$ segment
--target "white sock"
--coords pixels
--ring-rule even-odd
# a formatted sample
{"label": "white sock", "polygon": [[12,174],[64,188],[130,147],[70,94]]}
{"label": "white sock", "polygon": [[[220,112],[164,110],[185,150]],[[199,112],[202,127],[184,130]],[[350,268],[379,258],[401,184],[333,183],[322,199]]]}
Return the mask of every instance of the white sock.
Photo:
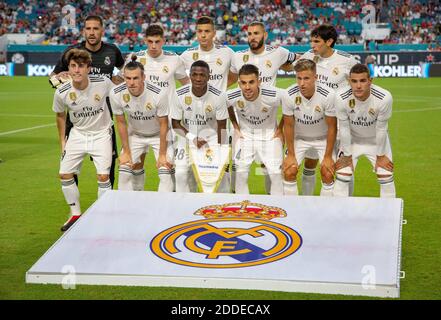
{"label": "white sock", "polygon": [[327,183],[322,182],[322,186],[320,194],[320,196],[333,196],[334,181],[329,184],[325,184]]}
{"label": "white sock", "polygon": [[351,180],[351,176],[342,175],[337,173],[336,175],[336,179],[334,184],[333,193],[334,196],[343,197],[348,197],[349,195],[349,183]]}
{"label": "white sock", "polygon": [[169,169],[165,167],[162,167],[158,169],[159,181],[158,191],[161,192],[173,192],[174,185],[173,184],[172,174],[172,170]]}
{"label": "white sock", "polygon": [[285,180],[283,181],[284,193],[286,195],[298,195],[298,192],[297,181],[285,181]]}
{"label": "white sock", "polygon": [[99,198],[107,191],[112,189],[112,185],[111,184],[110,179],[107,180],[103,182],[98,181],[98,198]]}
{"label": "white sock", "polygon": [[353,196],[354,192],[354,175],[352,175],[351,180],[349,182],[349,196]]}
{"label": "white sock", "polygon": [[302,176],[302,195],[313,195],[315,187],[316,181],[315,169],[304,168]]}
{"label": "white sock", "polygon": [[380,197],[383,198],[394,198],[396,197],[396,193],[393,175],[389,177],[383,178],[378,178],[378,181],[380,185]]}
{"label": "white sock", "polygon": [[138,191],[142,191],[144,190],[145,180],[145,172],[143,168],[141,169],[133,170],[132,180],[133,190]]}
{"label": "white sock", "polygon": [[217,193],[230,193],[230,188],[231,184],[230,183],[230,176],[228,171],[226,171],[222,179],[218,188]]}
{"label": "white sock", "polygon": [[236,170],[236,180],[235,193],[238,194],[249,194],[248,179],[248,172],[237,172]]}
{"label": "white sock", "polygon": [[267,194],[271,194],[271,187],[272,183],[271,182],[271,178],[269,176],[268,171],[266,167],[260,167],[262,168],[262,172],[264,175],[265,186],[265,190]]}
{"label": "white sock", "polygon": [[188,182],[189,176],[189,170],[187,169],[176,169],[175,177],[176,183],[176,192],[190,192],[189,181]]}
{"label": "white sock", "polygon": [[271,195],[283,195],[283,179],[281,174],[270,174],[268,175],[271,183],[271,189],[270,187],[271,193]]}
{"label": "white sock", "polygon": [[131,168],[127,166],[122,165],[119,167],[118,186],[118,190],[133,190],[132,180],[133,174]]}
{"label": "white sock", "polygon": [[81,213],[80,202],[80,195],[79,190],[75,182],[74,178],[66,180],[61,179],[62,189],[65,199],[70,208],[71,215],[80,215]]}

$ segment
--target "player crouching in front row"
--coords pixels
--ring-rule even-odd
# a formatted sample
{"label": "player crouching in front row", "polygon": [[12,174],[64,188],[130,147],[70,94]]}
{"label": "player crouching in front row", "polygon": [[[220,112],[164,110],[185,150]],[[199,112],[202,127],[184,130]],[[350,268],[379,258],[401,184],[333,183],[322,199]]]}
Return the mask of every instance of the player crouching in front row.
{"label": "player crouching in front row", "polygon": [[375,170],[380,187],[380,197],[395,197],[395,188],[393,174],[392,152],[388,134],[388,121],[392,114],[392,97],[389,91],[373,84],[367,65],[357,64],[351,68],[349,76],[350,88],[336,94],[336,104],[340,135],[340,156],[336,164],[337,179],[334,190],[334,196],[348,196],[348,184],[357,164],[358,159],[364,155],[368,158]]}
{"label": "player crouching in front row", "polygon": [[283,162],[284,180],[284,195],[298,195],[296,178],[299,166],[305,158],[305,154],[309,151],[317,154],[321,165],[322,188],[320,196],[333,196],[334,174],[334,146],[336,138],[337,126],[336,113],[334,103],[334,94],[332,90],[316,84],[317,75],[316,70],[316,65],[312,60],[302,59],[294,67],[296,74],[297,84],[291,86],[285,90],[282,100],[284,131],[287,148],[287,155]]}
{"label": "player crouching in front row", "polygon": [[[79,190],[74,180],[74,174],[79,172],[84,158],[88,153],[92,158],[97,171],[98,189],[98,197],[102,196],[106,191],[111,189],[109,174],[112,161],[112,125],[110,113],[106,103],[106,99],[113,84],[107,77],[89,76],[92,60],[91,56],[86,50],[73,49],[67,54],[68,72],[73,81],[62,85],[56,91],[54,95],[53,110],[56,114],[56,120],[62,156],[61,158],[59,174],[65,199],[70,207],[71,216],[60,230],[65,231],[75,223],[81,215]],[[66,109],[68,110],[73,126],[69,138],[65,140]]]}

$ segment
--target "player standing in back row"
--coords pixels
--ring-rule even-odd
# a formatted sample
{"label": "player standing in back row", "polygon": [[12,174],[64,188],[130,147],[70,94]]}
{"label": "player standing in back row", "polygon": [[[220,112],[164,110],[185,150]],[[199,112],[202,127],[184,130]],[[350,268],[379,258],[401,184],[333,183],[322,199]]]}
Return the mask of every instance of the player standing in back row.
{"label": "player standing in back row", "polygon": [[[316,64],[317,68],[317,80],[320,85],[324,85],[336,91],[345,87],[349,87],[348,79],[349,75],[349,71],[357,62],[353,56],[341,50],[334,49],[338,36],[336,29],[330,25],[321,25],[311,31],[311,45],[312,49],[302,55],[301,58],[313,60]],[[318,155],[314,152],[307,152],[305,162],[302,178],[302,195],[313,195],[315,184],[315,171],[318,161]],[[351,182],[351,190],[353,187],[353,182]],[[337,140],[339,139],[337,133]]]}

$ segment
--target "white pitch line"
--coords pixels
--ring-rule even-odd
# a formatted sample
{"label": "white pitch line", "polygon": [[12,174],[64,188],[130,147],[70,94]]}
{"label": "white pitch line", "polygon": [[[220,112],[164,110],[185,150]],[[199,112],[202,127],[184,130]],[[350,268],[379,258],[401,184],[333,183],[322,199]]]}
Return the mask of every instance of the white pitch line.
{"label": "white pitch line", "polygon": [[395,113],[412,112],[419,112],[428,111],[441,110],[441,107],[434,107],[432,108],[422,108],[414,109],[400,110],[394,111]]}
{"label": "white pitch line", "polygon": [[29,114],[14,114],[4,113],[0,113],[0,117],[27,117],[32,118],[30,117],[43,118],[52,118],[55,116],[53,115],[47,115]]}
{"label": "white pitch line", "polygon": [[53,123],[51,124],[42,125],[28,128],[26,128],[10,131],[4,132],[0,132],[0,136],[3,136],[17,133],[22,132],[38,129],[43,128],[54,126],[57,124]]}

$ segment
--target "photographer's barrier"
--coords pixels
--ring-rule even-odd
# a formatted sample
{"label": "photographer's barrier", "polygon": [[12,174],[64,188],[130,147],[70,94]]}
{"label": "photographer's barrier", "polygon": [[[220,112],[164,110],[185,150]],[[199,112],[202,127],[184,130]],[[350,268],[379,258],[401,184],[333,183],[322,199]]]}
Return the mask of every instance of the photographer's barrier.
{"label": "photographer's barrier", "polygon": [[66,287],[83,284],[100,285],[153,286],[263,290],[390,297],[399,297],[400,286],[401,235],[403,204],[401,199],[310,197],[220,194],[190,194],[118,191],[108,191],[44,254],[26,274],[26,283],[60,284]]}

